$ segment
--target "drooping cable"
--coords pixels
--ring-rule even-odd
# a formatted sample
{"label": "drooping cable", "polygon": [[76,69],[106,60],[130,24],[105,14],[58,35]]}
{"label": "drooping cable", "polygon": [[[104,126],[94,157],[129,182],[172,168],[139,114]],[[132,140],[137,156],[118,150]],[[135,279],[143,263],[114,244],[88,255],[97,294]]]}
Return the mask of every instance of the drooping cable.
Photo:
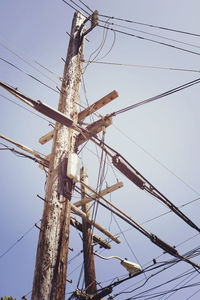
{"label": "drooping cable", "polygon": [[[91,53],[89,57],[89,61],[83,69],[82,71],[83,75],[86,71],[88,67],[91,63],[91,62],[95,61],[95,60],[101,52],[105,44],[107,38],[108,32],[108,30],[106,30],[109,25],[106,25],[103,31],[103,33],[102,40],[97,48]],[[93,58],[91,57],[94,56]]]}

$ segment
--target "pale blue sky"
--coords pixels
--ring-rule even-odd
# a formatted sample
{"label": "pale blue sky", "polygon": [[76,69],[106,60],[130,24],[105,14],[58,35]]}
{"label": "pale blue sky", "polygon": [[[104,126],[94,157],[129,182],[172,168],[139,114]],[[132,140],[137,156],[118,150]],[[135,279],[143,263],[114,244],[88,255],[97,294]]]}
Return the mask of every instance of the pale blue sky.
{"label": "pale blue sky", "polygon": [[[179,206],[199,197],[200,150],[199,135],[200,124],[199,113],[199,98],[200,86],[196,85],[188,89],[114,117],[112,126],[107,130],[106,141],[119,152],[165,195],[174,203]],[[17,157],[8,151],[0,151],[1,228],[0,243],[0,296],[11,295],[18,299],[31,291],[38,235],[38,229],[32,226],[42,217],[43,202],[35,195],[44,196],[45,184],[45,175],[33,161]],[[54,88],[61,85],[58,79],[37,65],[33,60],[38,61],[61,77],[64,64],[61,58],[65,58],[69,40],[66,30],[69,33],[74,11],[61,0],[26,1],[0,0],[0,57],[5,59]],[[120,94],[118,98],[99,112],[104,115],[161,93],[198,78],[200,73],[196,72],[98,64],[92,63],[85,72],[84,77],[88,100],[90,104],[115,89]],[[156,0],[107,0],[95,1],[85,0],[86,4],[93,10],[97,9],[100,14],[199,34],[199,1],[173,0],[164,1]],[[199,70],[199,55],[197,55],[118,33],[113,47],[108,55],[100,61],[168,68],[190,69]],[[42,147],[37,140],[51,129],[46,121],[39,118],[15,105],[1,96],[0,101],[0,133],[44,154],[49,154],[52,142]],[[125,183],[123,189],[113,193],[111,198],[112,202],[140,223],[159,215],[168,210],[163,205],[125,179],[120,173],[116,172],[117,178]],[[129,245],[121,234],[122,243],[118,245],[112,244],[112,250],[102,252],[104,256],[117,255],[135,262],[134,253],[142,267],[163,252],[139,233],[133,229],[124,233]],[[25,94],[35,99],[39,99],[56,108],[58,103],[58,94],[45,87],[1,60],[1,80],[16,87]],[[114,27],[120,30],[200,53],[200,38],[110,19],[115,24],[133,28]],[[144,225],[147,230],[156,234],[171,245],[176,245],[193,236],[197,233],[176,216],[171,213]],[[97,281],[106,287],[115,277],[126,275],[126,271],[115,261],[105,261],[95,258],[96,265]],[[127,299],[138,293],[168,280],[190,269],[186,263],[181,263],[151,280],[136,293],[123,294],[115,299]],[[99,163],[97,157],[89,151],[96,153],[95,146],[89,142],[81,154],[82,162],[89,168],[89,182],[92,187],[96,187]],[[89,42],[85,42],[85,60],[89,59],[90,55],[99,47],[103,39],[103,28],[97,27],[88,36]],[[73,292],[76,287],[80,272],[82,257],[80,254],[68,267],[68,279],[72,279],[73,284],[67,283],[66,293]],[[110,214],[100,209],[96,219],[115,234],[120,231]],[[75,251],[69,253],[69,260],[82,250],[81,240],[76,230],[71,229],[70,246]],[[199,202],[197,201],[183,208],[183,212],[199,226]],[[114,32],[108,31],[104,46],[96,59],[101,59],[110,49],[114,40]],[[199,235],[177,248],[181,255],[199,245]],[[199,290],[198,286],[174,293],[170,299],[186,299]],[[145,279],[143,274],[121,285],[113,291],[113,295],[124,289],[132,290],[135,283]],[[191,46],[133,31],[133,29],[159,35],[193,45]],[[111,185],[116,182],[116,177],[109,166],[106,178],[107,184]],[[0,94],[20,104],[18,100],[1,88]],[[117,219],[121,230],[131,229],[129,225]],[[32,228],[8,253],[1,257],[3,253],[26,233]],[[174,287],[177,282],[162,287],[159,291],[168,290]],[[85,95],[82,87],[80,101],[86,107]],[[34,69],[29,64],[47,75],[50,80]],[[14,52],[30,63],[28,64],[12,53]],[[164,255],[160,260],[169,260],[170,256]],[[197,277],[189,283],[200,281]],[[198,293],[191,298],[199,299]],[[199,262],[199,256],[194,261]],[[0,142],[10,145],[2,140]]]}

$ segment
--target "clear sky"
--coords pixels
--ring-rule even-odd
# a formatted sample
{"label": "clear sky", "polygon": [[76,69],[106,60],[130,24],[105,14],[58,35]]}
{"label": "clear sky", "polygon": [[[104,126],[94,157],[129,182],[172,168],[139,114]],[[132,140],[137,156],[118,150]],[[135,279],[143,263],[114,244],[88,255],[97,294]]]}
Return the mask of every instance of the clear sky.
{"label": "clear sky", "polygon": [[[199,26],[199,18],[200,4],[198,0],[170,0],[166,1],[154,0],[107,0],[96,1],[85,0],[84,3],[93,10],[97,9],[101,15],[100,25],[110,22],[109,28],[128,33],[129,35],[97,27],[87,37],[89,41],[85,41],[84,58],[94,62],[88,65],[84,63],[84,77],[85,88],[81,88],[80,104],[87,107],[87,100],[91,104],[113,90],[117,90],[119,97],[98,112],[105,115],[164,92],[199,78],[200,37]],[[200,107],[199,98],[200,87],[198,84],[189,88],[123,113],[113,118],[113,125],[107,129],[105,141],[119,152],[171,201],[177,206],[188,204],[180,209],[200,228],[199,213],[199,201],[189,202],[200,198],[199,177],[200,171],[200,151],[199,134],[200,124],[199,111]],[[69,38],[66,32],[70,32],[74,10],[61,0],[41,0],[28,1],[0,0],[0,56],[1,80],[13,86],[34,99],[39,99],[57,109],[59,94],[43,85],[26,74],[31,75],[53,88],[60,87],[58,76],[62,76]],[[24,294],[30,299],[39,231],[33,224],[41,225],[39,221],[42,215],[43,203],[36,195],[44,197],[46,176],[36,163],[28,159],[16,156],[3,147],[13,145],[0,139],[0,161],[0,228],[0,297],[11,295],[19,300]],[[163,204],[133,184],[117,171],[112,169],[111,164],[107,161],[103,188],[123,180],[124,187],[107,198],[148,230],[172,245],[183,255],[199,246],[199,234],[172,213],[156,218],[169,210]],[[147,280],[156,270],[142,274],[125,282],[113,290],[113,295],[123,292],[116,299],[162,299],[199,299],[200,289],[198,285],[172,292],[162,296],[164,292],[199,283],[198,273],[184,261],[179,263]],[[16,105],[16,103],[28,108],[16,98],[1,88],[0,93],[0,133],[45,155],[51,152],[51,142],[43,146],[39,144],[38,139],[52,129],[49,122]],[[96,220],[115,234],[120,233],[121,244],[112,243],[111,250],[99,250],[103,256],[116,255],[138,263],[144,268],[152,264],[153,258],[160,262],[165,262],[172,259],[140,233],[103,209],[99,208]],[[82,258],[82,241],[78,232],[71,227],[70,246],[74,251],[69,253],[68,277],[73,283],[67,283],[66,292],[67,300],[78,285],[81,290],[84,286],[81,274]],[[126,270],[115,260],[104,261],[95,256],[98,287],[109,285],[112,281],[127,275]],[[82,164],[89,168],[89,184],[96,189],[98,176],[100,151],[90,141],[80,153]],[[90,12],[79,0],[73,2]],[[186,34],[174,31],[161,29],[161,27],[194,34]],[[155,287],[172,279],[172,282],[155,289]],[[37,64],[38,62],[53,72],[51,73]],[[81,198],[75,193],[73,201]],[[138,23],[130,23],[122,20],[131,20]],[[66,0],[73,6],[77,7],[72,1]],[[193,261],[199,263],[198,255]],[[144,283],[143,287],[133,290]],[[100,232],[94,231],[104,238]],[[94,250],[99,251],[98,245]],[[156,28],[144,24],[160,27]],[[91,123],[89,117],[86,122]]]}

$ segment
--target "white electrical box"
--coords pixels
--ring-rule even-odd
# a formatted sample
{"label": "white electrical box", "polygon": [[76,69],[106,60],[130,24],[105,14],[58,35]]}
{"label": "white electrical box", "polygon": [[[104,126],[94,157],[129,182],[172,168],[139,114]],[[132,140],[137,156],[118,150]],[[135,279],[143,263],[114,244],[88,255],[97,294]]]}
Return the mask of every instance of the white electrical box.
{"label": "white electrical box", "polygon": [[76,182],[80,181],[80,159],[76,153],[70,153],[68,159],[67,172],[67,176],[72,179]]}

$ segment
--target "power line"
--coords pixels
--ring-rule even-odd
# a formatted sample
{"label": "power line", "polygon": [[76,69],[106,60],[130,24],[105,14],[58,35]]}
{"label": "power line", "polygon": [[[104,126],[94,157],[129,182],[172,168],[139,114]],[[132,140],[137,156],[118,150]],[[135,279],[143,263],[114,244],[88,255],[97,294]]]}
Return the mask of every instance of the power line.
{"label": "power line", "polygon": [[154,156],[152,154],[137,143],[130,137],[124,132],[116,126],[117,125],[112,124],[114,128],[124,136],[135,145],[140,149],[146,154],[150,157],[162,167],[174,176],[188,188],[195,193],[195,194],[200,195],[200,192],[199,192],[196,190],[190,185],[186,182],[179,176],[177,175],[171,170],[163,163]]}
{"label": "power line", "polygon": [[[174,259],[170,261],[164,263],[164,265],[168,265],[162,269],[152,274],[146,279],[142,285],[131,290],[127,291],[127,288],[115,295],[114,298],[119,295],[129,293],[129,294],[134,292],[139,289],[143,287],[149,280],[162,272],[167,270],[175,265],[179,262],[177,259]],[[186,276],[189,275],[189,276],[193,274],[196,271],[189,269],[191,270],[186,271],[175,277],[171,279],[167,282],[166,281],[160,285],[156,285],[156,286],[145,291],[139,292],[141,293],[134,295],[137,296],[141,295],[141,299],[143,297],[142,294],[146,293],[157,288],[166,284],[167,283],[169,283]],[[159,268],[163,266],[163,264],[160,265],[155,267],[147,271],[151,271],[155,269]],[[138,282],[129,287],[129,288],[132,287],[141,282],[142,281]],[[112,285],[114,286],[118,285],[118,283],[117,282]],[[198,274],[194,276],[191,280],[195,277],[199,275],[199,272]],[[119,282],[120,283],[128,279],[128,278]],[[136,299],[131,297],[127,299]],[[147,267],[144,271],[148,269],[150,267]],[[186,282],[188,283],[190,280]],[[149,299],[148,297],[147,299]]]}
{"label": "power line", "polygon": [[[56,84],[58,84],[57,82],[48,76],[44,73],[42,72],[37,68],[25,59],[19,55],[14,51],[9,48],[9,47],[5,45],[1,42],[0,41],[0,45],[7,49],[10,52],[20,59],[35,70],[45,77],[51,81]],[[59,78],[60,80],[60,77]]]}
{"label": "power line", "polygon": [[117,24],[105,21],[103,21],[99,20],[99,21],[110,25],[115,26],[126,29],[137,32],[152,36],[156,37],[170,41],[171,41],[185,45],[197,48],[200,48],[200,46],[193,44],[181,41],[180,40],[174,39],[160,35],[149,32],[145,32],[147,31],[140,30],[130,27]]}
{"label": "power line", "polygon": [[91,13],[93,13],[93,10],[87,5],[82,1],[81,0],[77,0],[80,2],[89,10],[90,10]]}
{"label": "power line", "polygon": [[123,109],[121,109],[113,113],[114,116],[122,113],[140,106],[154,101],[172,94],[180,91],[184,89],[188,88],[192,86],[200,83],[200,78],[197,79],[189,82],[188,82],[182,85],[167,91],[158,95],[154,96],[142,101],[132,105],[128,106]]}
{"label": "power line", "polygon": [[139,39],[148,41],[165,46],[172,48],[189,53],[197,55],[200,55],[200,53],[198,52],[192,51],[184,48],[178,47],[177,46],[162,42],[147,38],[142,36],[136,35],[134,35],[134,34],[119,30],[107,27],[101,25],[97,25],[102,28],[107,28],[109,30],[129,36],[134,37]]}
{"label": "power line", "polygon": [[38,221],[23,234],[20,238],[15,241],[17,242],[15,242],[5,251],[0,255],[0,259],[2,258],[16,246],[27,234],[33,230],[34,227],[35,229],[35,225],[41,221],[40,219],[39,221]]}
{"label": "power line", "polygon": [[41,116],[30,110],[18,103],[17,103],[9,98],[1,94],[0,93],[0,97],[1,97],[16,105],[25,110],[38,117],[44,120],[50,124],[48,125],[53,125],[54,127],[54,124],[49,120]]}
{"label": "power line", "polygon": [[[42,166],[47,167],[47,163],[48,164],[46,160],[41,157],[41,159],[38,159],[32,156],[26,154],[17,150],[14,148],[9,147],[6,145],[2,143],[0,143],[0,145],[3,145],[4,147],[5,148],[0,148],[0,150],[8,150],[12,152],[17,156],[19,157],[31,159],[32,160],[40,165],[44,165]],[[43,153],[42,155],[44,156]]]}
{"label": "power line", "polygon": [[193,296],[200,292],[200,289],[199,289],[190,296],[185,300],[187,300],[191,299]]}
{"label": "power line", "polygon": [[[12,48],[16,49],[19,53],[33,62],[48,72],[52,75],[57,79],[61,80],[62,78],[54,72],[52,71],[48,68],[42,64],[32,57],[28,55],[23,51],[6,40],[2,38],[1,38],[5,43],[9,44]],[[3,47],[10,51],[12,51],[9,48],[2,43],[0,43]]]}
{"label": "power line", "polygon": [[[134,292],[139,289],[140,289],[145,286],[148,282],[149,280],[172,267],[176,265],[179,261],[180,260],[174,259],[167,262],[157,265],[151,269],[149,271],[148,268],[150,267],[148,267],[142,271],[145,272],[147,272],[163,267],[164,264],[164,268],[163,268],[148,276],[144,282],[139,286],[131,290],[127,291],[127,287],[123,290],[117,294],[115,294],[113,298],[115,298],[120,295],[123,294],[129,293],[129,294]],[[130,278],[126,278],[119,281],[119,280],[109,285],[114,287],[128,280],[133,277],[128,277]],[[192,269],[189,269],[191,270],[181,273],[181,275],[180,276],[185,274],[186,276],[188,273],[188,272],[192,273],[196,272]],[[135,283],[128,287],[129,288],[135,286],[139,283],[143,281],[144,280],[140,280],[140,281]]]}
{"label": "power line", "polygon": [[28,73],[14,64],[5,59],[1,58],[0,59],[1,60],[13,67],[24,74],[35,80],[41,84],[45,86],[50,89],[59,94],[59,91],[53,88],[47,84],[43,82],[39,79],[32,75]]}
{"label": "power line", "polygon": [[189,32],[175,29],[161,26],[154,25],[140,22],[130,20],[121,18],[111,17],[113,16],[102,15],[100,14],[99,16],[103,17],[117,20],[126,22],[136,24],[145,26],[159,29],[170,31],[183,34],[190,35],[198,37],[200,37],[200,34],[194,33]]}
{"label": "power line", "polygon": [[[108,32],[104,27],[102,40],[99,46],[91,53],[89,57],[89,61],[90,61],[92,56],[95,55],[93,59],[92,58],[92,62],[95,61],[95,60],[101,52],[105,44],[107,38]],[[86,66],[84,68],[83,72],[84,74],[88,66],[91,62],[88,62]],[[107,29],[107,26],[106,27]]]}
{"label": "power line", "polygon": [[[75,1],[69,0],[70,1],[76,6],[82,10],[82,11],[86,13],[86,15],[89,15],[89,13],[84,9],[74,2]],[[62,0],[65,4],[69,6],[76,11],[77,11],[77,7],[76,9],[73,5],[69,4],[70,3],[64,0]]]}
{"label": "power line", "polygon": [[[185,283],[184,284],[184,285],[192,280],[197,276],[198,276],[198,274],[194,274],[196,275],[189,279],[188,278],[189,276],[190,278],[192,274],[191,273],[188,277],[183,279],[182,281],[175,285],[176,286],[172,288],[175,288],[181,284]],[[173,292],[168,296],[164,299],[163,300],[169,299],[172,295],[173,295],[178,291],[175,291]],[[160,300],[164,297],[162,297],[158,300]]]}
{"label": "power line", "polygon": [[120,66],[131,67],[143,68],[154,69],[164,70],[177,71],[191,72],[200,73],[200,70],[190,69],[182,68],[168,67],[156,66],[146,65],[132,64],[128,64],[116,62],[98,61],[99,60],[94,61],[90,60],[85,60],[82,62],[88,63],[92,63],[108,65]]}
{"label": "power line", "polygon": [[[161,193],[145,178],[141,174],[121,155],[115,150],[110,147],[96,137],[94,138],[99,141],[102,149],[107,153],[106,147],[111,150],[117,155],[113,156],[110,154],[113,160],[113,164],[124,174],[135,184],[143,190],[145,190],[165,204],[167,206],[177,215],[182,219],[190,226],[200,232],[199,227],[195,224],[183,213],[170,201]],[[170,246],[163,242],[156,236],[148,232],[143,228],[136,222],[126,214],[121,212],[120,210],[115,207],[115,210],[118,210],[118,212],[115,212],[118,216],[127,222],[138,230],[151,240],[153,243],[162,248],[173,255],[178,255],[174,249]],[[46,106],[40,101],[38,102],[26,96],[3,83],[1,85],[19,97],[25,99],[30,102],[34,105],[38,104],[44,106],[46,110]],[[65,117],[63,123],[68,126],[72,126],[72,121]],[[47,115],[52,117],[52,112],[48,110]],[[96,193],[96,195],[104,200],[104,202],[108,202],[104,198],[100,197],[100,195]],[[129,175],[121,168],[129,169],[128,170]],[[55,119],[60,118],[60,114],[56,114]],[[106,206],[105,204],[101,203],[101,205]],[[82,130],[82,127],[77,129]],[[92,137],[91,139],[93,142],[94,140]],[[53,110],[54,114],[56,112]],[[129,176],[131,172],[131,177]],[[122,167],[119,166],[122,164]],[[192,262],[189,263],[193,264]]]}

